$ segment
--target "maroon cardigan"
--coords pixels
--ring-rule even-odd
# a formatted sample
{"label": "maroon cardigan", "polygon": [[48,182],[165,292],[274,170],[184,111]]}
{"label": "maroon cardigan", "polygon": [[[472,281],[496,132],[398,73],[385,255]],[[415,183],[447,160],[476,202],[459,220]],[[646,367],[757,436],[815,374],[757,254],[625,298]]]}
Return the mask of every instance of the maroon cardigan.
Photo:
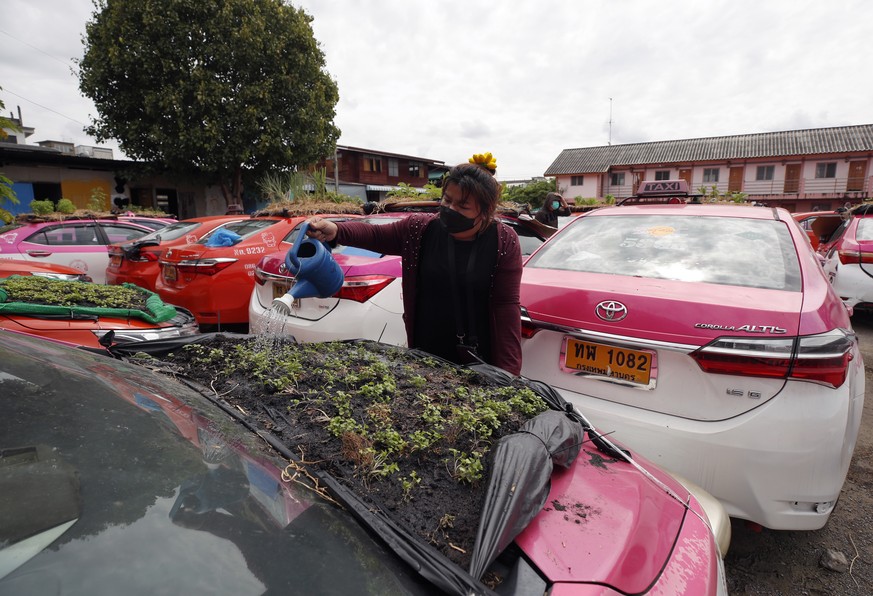
{"label": "maroon cardigan", "polygon": [[[521,325],[520,314],[520,283],[522,271],[522,259],[520,245],[517,235],[510,227],[498,221],[493,224],[497,226],[497,260],[491,275],[489,300],[491,307],[489,324],[493,364],[515,375],[520,374],[522,360],[520,342]],[[338,230],[336,240],[339,244],[358,247],[385,254],[402,256],[402,285],[404,312],[403,317],[407,333],[408,346],[414,347],[414,324],[417,282],[421,245],[425,228],[439,216],[431,213],[415,213],[393,224],[376,226],[352,221],[337,223]]]}

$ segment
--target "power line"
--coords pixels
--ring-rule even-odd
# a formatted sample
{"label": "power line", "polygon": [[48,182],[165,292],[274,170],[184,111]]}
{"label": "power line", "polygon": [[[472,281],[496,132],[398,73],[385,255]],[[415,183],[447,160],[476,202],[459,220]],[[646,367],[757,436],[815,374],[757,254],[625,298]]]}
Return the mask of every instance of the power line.
{"label": "power line", "polygon": [[87,124],[59,112],[51,108],[42,105],[32,100],[14,92],[4,87],[1,91],[7,92],[28,102],[41,108],[49,111],[78,124],[82,125],[84,128]]}
{"label": "power line", "polygon": [[75,71],[78,70],[74,62],[59,58],[29,43],[14,36],[6,31],[0,29],[0,32],[17,41],[29,47],[62,64],[67,67],[71,68]]}

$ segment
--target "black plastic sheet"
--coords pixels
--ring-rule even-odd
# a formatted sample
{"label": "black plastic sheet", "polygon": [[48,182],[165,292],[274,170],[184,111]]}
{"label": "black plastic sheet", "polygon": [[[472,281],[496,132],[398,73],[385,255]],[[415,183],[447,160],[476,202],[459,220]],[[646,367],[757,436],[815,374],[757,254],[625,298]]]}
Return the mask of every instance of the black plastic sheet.
{"label": "black plastic sheet", "polygon": [[569,467],[578,455],[584,435],[582,425],[562,412],[549,410],[526,422],[519,432],[503,437],[494,450],[493,470],[488,486],[470,566],[470,575],[480,578],[495,559],[543,508],[549,493],[551,474],[555,465]]}

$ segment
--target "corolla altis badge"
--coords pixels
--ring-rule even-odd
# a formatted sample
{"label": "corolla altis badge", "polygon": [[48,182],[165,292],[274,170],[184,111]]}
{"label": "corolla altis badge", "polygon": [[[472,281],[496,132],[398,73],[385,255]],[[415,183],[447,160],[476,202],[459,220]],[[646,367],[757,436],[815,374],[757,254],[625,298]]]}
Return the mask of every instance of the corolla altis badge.
{"label": "corolla altis badge", "polygon": [[617,322],[622,320],[627,317],[628,312],[627,307],[618,301],[608,300],[599,303],[595,308],[595,315],[602,320],[609,322]]}
{"label": "corolla altis badge", "polygon": [[786,329],[770,325],[756,325],[746,324],[738,326],[728,325],[724,325],[709,323],[696,323],[693,327],[703,329],[709,329],[723,331],[738,331],[752,333],[786,334]]}

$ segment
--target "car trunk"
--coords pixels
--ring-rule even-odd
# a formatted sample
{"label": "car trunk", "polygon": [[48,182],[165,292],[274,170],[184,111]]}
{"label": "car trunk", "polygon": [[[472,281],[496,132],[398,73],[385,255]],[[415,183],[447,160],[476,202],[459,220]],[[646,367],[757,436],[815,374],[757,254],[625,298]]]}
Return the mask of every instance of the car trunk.
{"label": "car trunk", "polygon": [[[333,257],[342,271],[346,283],[360,276],[383,275],[395,277],[400,275],[399,257],[376,257],[350,253],[348,254],[335,254]],[[295,306],[286,316],[312,321],[320,320],[332,311],[339,303],[340,297],[335,295],[328,297],[310,297],[299,299],[295,302]],[[267,309],[274,298],[280,298],[290,291],[296,280],[290,276],[283,280],[271,279],[257,289],[259,302]],[[280,263],[284,261],[282,256],[273,255],[264,259],[260,265],[267,273],[278,274]]]}
{"label": "car trunk", "polygon": [[[723,336],[780,341],[797,335],[803,294],[797,292],[694,283],[695,302],[689,302],[690,284],[678,281],[589,273],[572,273],[547,269],[525,268],[520,298],[536,332],[523,343],[523,375],[534,377],[555,387],[632,406],[697,420],[717,420],[732,417],[755,407],[779,393],[785,379],[706,373],[691,356],[694,351]],[[688,387],[700,387],[695,399],[688,399]]]}

